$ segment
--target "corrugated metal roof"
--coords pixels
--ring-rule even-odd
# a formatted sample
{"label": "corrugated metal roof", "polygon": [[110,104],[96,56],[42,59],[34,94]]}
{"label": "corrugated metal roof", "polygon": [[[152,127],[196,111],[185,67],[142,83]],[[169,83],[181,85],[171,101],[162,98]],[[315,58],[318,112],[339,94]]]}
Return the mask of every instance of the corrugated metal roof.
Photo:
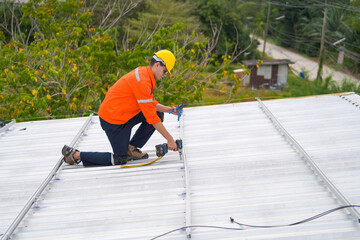
{"label": "corrugated metal roof", "polygon": [[[240,223],[256,225],[276,225],[296,222],[341,205],[320,177],[313,170],[294,146],[279,130],[259,106],[258,102],[187,108],[184,112],[180,129],[176,117],[166,116],[165,125],[176,138],[182,137],[185,151],[181,159],[176,152],[168,153],[164,158],[149,166],[124,169],[117,166],[89,168],[63,165],[53,181],[14,232],[13,239],[150,239],[164,233],[188,225],[206,225],[238,228],[230,222],[230,216]],[[343,96],[325,96],[276,100],[262,102],[282,126],[306,152],[348,201],[353,204],[360,204],[360,150],[358,144],[360,137],[360,97],[354,94]],[[4,232],[59,159],[62,145],[70,142],[84,123],[86,118],[20,123],[16,124],[0,137],[1,187],[0,230]],[[308,223],[290,227],[247,229],[240,231],[198,227],[187,230],[193,239],[360,239],[360,228],[348,211],[341,210]],[[111,151],[110,145],[98,122],[98,118],[93,116],[92,123],[76,145],[82,151]],[[155,158],[154,145],[165,142],[161,135],[156,132],[143,149],[149,153],[151,159]],[[179,230],[158,239],[186,239],[187,232]]]}
{"label": "corrugated metal roof", "polygon": [[0,138],[0,160],[1,164],[0,171],[0,203],[0,233],[4,233],[9,226],[50,172],[59,158],[59,143],[65,142],[67,143],[71,141],[84,122],[83,118],[72,119],[44,121],[16,123],[5,132],[2,132]]}

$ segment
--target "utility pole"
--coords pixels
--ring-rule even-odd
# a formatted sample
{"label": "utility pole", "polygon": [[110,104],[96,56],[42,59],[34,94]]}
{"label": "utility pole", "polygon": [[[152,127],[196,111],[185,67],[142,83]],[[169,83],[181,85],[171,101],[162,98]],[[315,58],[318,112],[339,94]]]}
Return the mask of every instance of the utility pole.
{"label": "utility pole", "polygon": [[268,4],[267,19],[265,27],[264,36],[263,35],[264,39],[264,43],[263,48],[262,58],[264,58],[265,54],[266,43],[267,37],[268,28],[270,19],[271,3],[271,1],[269,0]]}
{"label": "utility pole", "polygon": [[316,79],[322,79],[323,64],[325,56],[325,49],[324,45],[325,35],[326,28],[327,12],[327,0],[325,0],[325,5],[323,21],[322,31],[321,40],[320,53],[319,58],[318,71]]}

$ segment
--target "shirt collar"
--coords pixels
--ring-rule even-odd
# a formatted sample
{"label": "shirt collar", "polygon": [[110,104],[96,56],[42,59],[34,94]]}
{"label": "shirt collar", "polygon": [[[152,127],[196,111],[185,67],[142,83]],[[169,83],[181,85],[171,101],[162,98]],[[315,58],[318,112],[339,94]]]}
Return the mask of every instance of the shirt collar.
{"label": "shirt collar", "polygon": [[151,79],[151,81],[153,89],[155,88],[156,84],[156,83],[153,72],[151,70],[150,66],[147,66],[146,68]]}

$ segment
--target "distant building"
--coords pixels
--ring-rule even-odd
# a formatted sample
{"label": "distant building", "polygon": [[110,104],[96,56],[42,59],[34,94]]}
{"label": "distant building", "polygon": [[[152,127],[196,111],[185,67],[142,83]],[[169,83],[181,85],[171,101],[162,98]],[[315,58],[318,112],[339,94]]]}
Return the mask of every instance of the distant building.
{"label": "distant building", "polygon": [[238,69],[234,71],[237,76],[243,80],[243,86],[248,87],[254,88],[258,89],[259,87],[272,88],[277,88],[287,84],[287,77],[289,68],[289,64],[295,63],[287,59],[281,59],[275,60],[264,60],[257,69],[258,61],[256,60],[244,60],[243,63],[251,71],[250,75],[246,75],[242,69]]}

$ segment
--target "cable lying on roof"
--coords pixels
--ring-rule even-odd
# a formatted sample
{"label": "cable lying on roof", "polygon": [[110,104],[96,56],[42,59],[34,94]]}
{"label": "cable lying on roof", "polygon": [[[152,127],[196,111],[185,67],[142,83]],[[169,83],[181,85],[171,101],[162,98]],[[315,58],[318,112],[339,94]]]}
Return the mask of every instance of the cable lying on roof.
{"label": "cable lying on roof", "polygon": [[[168,152],[168,148],[166,143],[162,144],[160,144],[155,146],[156,148],[156,154],[158,157],[157,159],[150,161],[146,163],[134,165],[121,165],[121,169],[122,168],[139,167],[149,165],[159,160]],[[177,147],[177,151],[181,154],[183,146],[182,141],[183,140],[180,139],[176,140]]]}
{"label": "cable lying on roof", "polygon": [[[281,225],[267,225],[263,226],[259,225],[252,225],[244,224],[237,222],[232,218],[230,216],[230,222],[238,224],[240,227],[245,228],[243,227],[254,228],[269,228],[284,227],[298,225],[304,223],[309,222],[324,216],[336,211],[347,208],[359,208],[360,206],[360,205],[347,205],[345,206],[341,206],[324,212],[316,215],[312,217],[299,221],[294,223]],[[359,224],[360,223],[360,219],[358,219]]]}
{"label": "cable lying on roof", "polygon": [[131,165],[121,165],[121,168],[126,168],[135,167],[139,167],[149,165],[161,159],[163,156],[160,156],[162,157],[158,157],[157,159],[141,164]]}
{"label": "cable lying on roof", "polygon": [[154,240],[167,235],[169,234],[180,230],[181,231],[185,230],[189,228],[211,228],[227,230],[243,230],[245,229],[237,228],[233,228],[217,226],[199,225],[194,225],[192,226],[188,226],[182,227],[175,229],[172,230],[162,234],[150,239],[150,240]]}
{"label": "cable lying on roof", "polygon": [[[360,205],[345,205],[347,206],[342,206],[332,209],[326,211],[309,218],[293,223],[281,225],[255,225],[243,224],[236,221],[231,217],[230,218],[231,223],[235,223],[241,227],[239,228],[233,228],[217,226],[195,225],[191,226],[187,226],[175,229],[172,230],[162,234],[150,239],[150,240],[154,240],[180,230],[185,230],[188,228],[213,228],[227,230],[246,230],[246,228],[269,228],[286,227],[293,226],[301,224],[312,221],[316,219],[320,218],[333,212],[348,208],[360,208]],[[360,224],[360,220],[359,218],[359,222]]]}

